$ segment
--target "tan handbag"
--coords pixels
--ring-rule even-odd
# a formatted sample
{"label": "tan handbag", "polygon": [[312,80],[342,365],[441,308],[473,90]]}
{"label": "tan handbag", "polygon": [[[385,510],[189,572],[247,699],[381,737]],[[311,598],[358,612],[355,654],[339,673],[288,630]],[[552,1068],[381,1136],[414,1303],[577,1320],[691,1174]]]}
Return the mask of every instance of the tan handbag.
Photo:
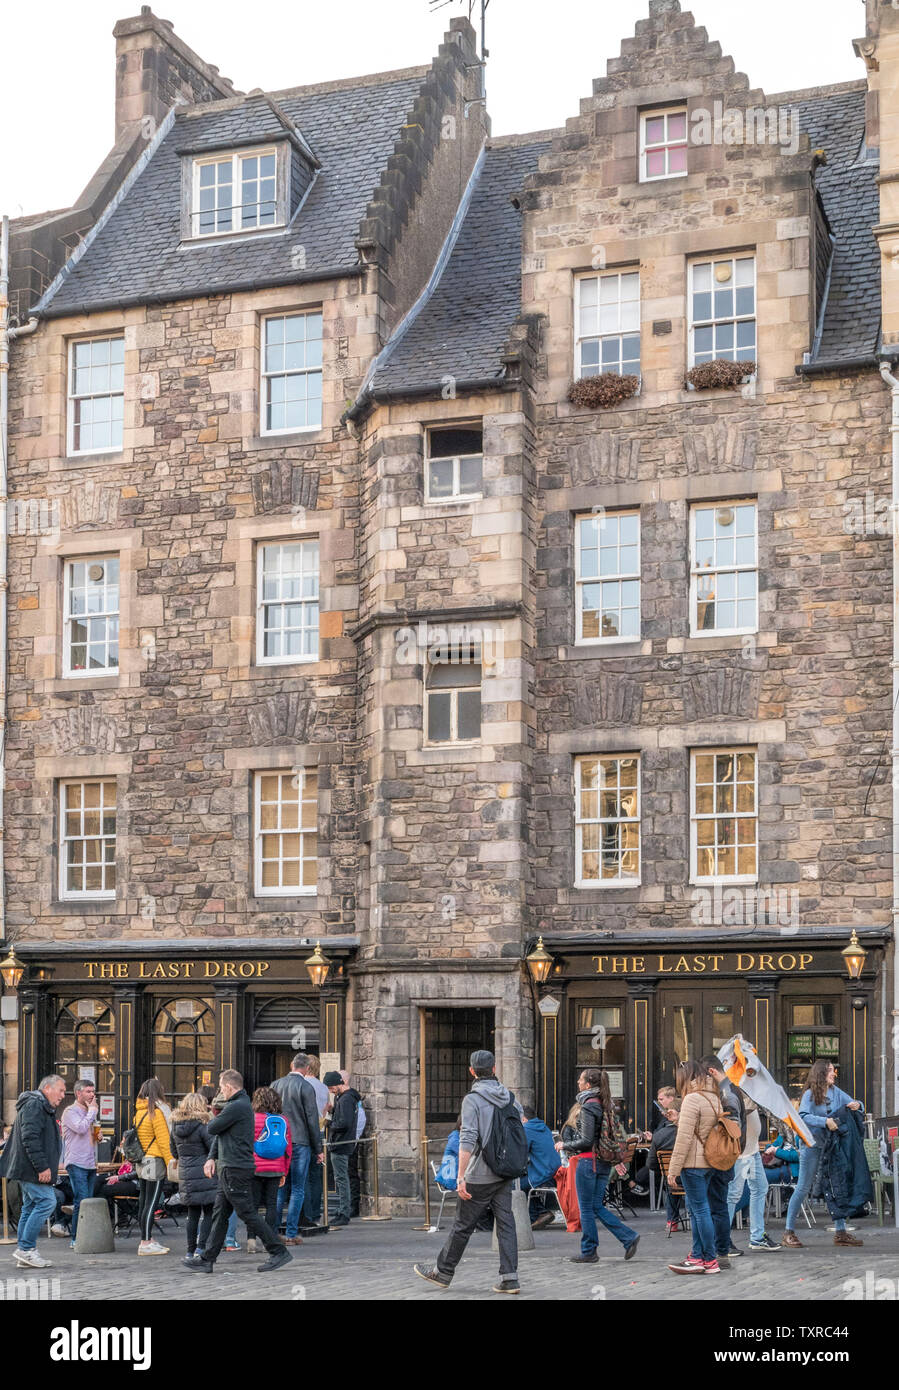
{"label": "tan handbag", "polygon": [[167,1179],[174,1183],[180,1183],[179,1159],[173,1158],[168,1161],[166,1172]]}

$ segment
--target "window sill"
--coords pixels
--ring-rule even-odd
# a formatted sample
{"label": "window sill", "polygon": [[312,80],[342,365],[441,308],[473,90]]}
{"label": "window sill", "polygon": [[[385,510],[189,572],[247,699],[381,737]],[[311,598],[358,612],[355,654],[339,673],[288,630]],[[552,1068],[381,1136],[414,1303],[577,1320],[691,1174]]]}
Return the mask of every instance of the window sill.
{"label": "window sill", "polygon": [[121,671],[114,674],[78,676],[74,675],[55,678],[47,682],[44,687],[45,693],[54,694],[72,693],[84,690],[92,690],[115,689],[122,685]]}
{"label": "window sill", "polygon": [[242,446],[244,452],[252,452],[260,450],[312,444],[323,442],[330,442],[331,430],[323,426],[309,429],[257,435],[243,441]]}
{"label": "window sill", "polygon": [[777,645],[777,635],[773,633],[764,633],[756,630],[746,632],[718,635],[711,633],[706,637],[691,636],[686,638],[668,637],[666,644],[666,653],[675,654],[705,651],[723,651],[741,648],[747,640],[754,642],[757,648],[769,648]]}
{"label": "window sill", "polygon": [[126,450],[121,448],[106,451],[102,450],[86,453],[66,454],[62,460],[63,466],[72,468],[82,466],[86,464],[105,464],[118,461],[124,462]]}
{"label": "window sill", "polygon": [[652,655],[652,641],[647,639],[615,642],[577,643],[562,648],[561,652],[563,660],[578,660],[610,657]]}
{"label": "window sill", "polygon": [[321,665],[320,656],[306,660],[266,663],[255,663],[249,667],[246,674],[249,679],[264,679],[277,677],[283,674],[304,674]]}
{"label": "window sill", "polygon": [[311,893],[299,896],[249,896],[246,901],[247,911],[258,913],[273,913],[282,914],[286,912],[319,911],[319,900],[318,889]]}
{"label": "window sill", "polygon": [[605,894],[610,891],[627,891],[642,888],[642,879],[638,880],[599,882],[575,882],[573,888],[575,892],[593,891]]}
{"label": "window sill", "polygon": [[125,911],[116,898],[93,898],[80,900],[68,899],[58,899],[50,903],[50,911],[58,915],[76,916],[87,915],[96,915],[102,912],[117,915]]}

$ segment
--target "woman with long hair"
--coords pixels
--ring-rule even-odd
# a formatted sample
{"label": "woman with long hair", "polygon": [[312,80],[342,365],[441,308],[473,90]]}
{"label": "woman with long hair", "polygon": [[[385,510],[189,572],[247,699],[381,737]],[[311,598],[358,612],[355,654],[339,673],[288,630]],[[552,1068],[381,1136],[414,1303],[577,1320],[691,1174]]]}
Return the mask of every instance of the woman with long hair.
{"label": "woman with long hair", "polygon": [[209,1157],[212,1141],[207,1129],[210,1112],[205,1096],[201,1093],[193,1092],[184,1096],[173,1115],[172,1134],[172,1147],[179,1166],[179,1193],[187,1211],[187,1255],[201,1258],[211,1230],[213,1205],[218,1192],[218,1177],[208,1178],[203,1171]]}
{"label": "woman with long hair", "polygon": [[143,1083],[138,1094],[133,1124],[144,1152],[144,1157],[138,1165],[139,1189],[138,1220],[141,1232],[141,1240],[138,1250],[139,1255],[162,1255],[168,1253],[168,1249],[155,1240],[152,1236],[154,1213],[159,1203],[168,1164],[172,1157],[168,1118],[171,1114],[162,1084],[153,1076]]}
{"label": "woman with long hair", "polygon": [[[781,1244],[783,1248],[803,1248],[794,1230],[803,1205],[815,1180],[820,1162],[825,1131],[838,1129],[836,1121],[832,1118],[833,1112],[844,1106],[851,1110],[861,1109],[861,1103],[852,1098],[835,1085],[835,1068],[833,1063],[820,1058],[812,1064],[807,1077],[807,1087],[802,1096],[798,1107],[800,1115],[816,1138],[813,1146],[801,1145],[799,1155],[799,1177],[788,1207],[785,1233]],[[845,1218],[834,1217],[834,1246],[861,1246],[864,1242],[847,1231]]]}
{"label": "woman with long hair", "polygon": [[598,1222],[613,1234],[624,1247],[626,1260],[633,1258],[640,1236],[622,1221],[614,1209],[605,1207],[604,1200],[613,1163],[601,1157],[598,1151],[604,1116],[615,1126],[615,1111],[610,1091],[608,1074],[604,1069],[586,1068],[578,1077],[579,1107],[576,1139],[564,1145],[567,1153],[586,1155],[578,1162],[575,1174],[575,1186],[579,1203],[582,1235],[580,1255],[571,1257],[572,1263],[598,1263]]}
{"label": "woman with long hair", "polygon": [[671,1271],[680,1274],[719,1274],[720,1268],[716,1252],[714,1223],[709,1203],[709,1185],[714,1171],[707,1162],[704,1150],[705,1142],[722,1112],[716,1080],[703,1071],[697,1062],[690,1060],[677,1063],[676,1084],[681,1103],[674,1148],[669,1165],[669,1185],[683,1185],[691,1217],[693,1238],[691,1253],[682,1261],[667,1266]]}

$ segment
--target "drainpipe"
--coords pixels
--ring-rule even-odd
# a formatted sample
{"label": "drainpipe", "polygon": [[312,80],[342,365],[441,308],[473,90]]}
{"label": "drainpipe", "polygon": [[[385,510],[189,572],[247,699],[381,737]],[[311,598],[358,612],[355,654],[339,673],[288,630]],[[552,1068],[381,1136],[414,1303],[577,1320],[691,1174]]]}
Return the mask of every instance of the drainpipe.
{"label": "drainpipe", "polygon": [[893,1069],[894,1113],[899,1113],[899,997],[899,964],[896,953],[896,934],[899,927],[899,381],[890,370],[890,363],[882,361],[879,366],[882,379],[891,388],[891,416],[892,474],[891,490],[892,580],[892,621],[893,645],[891,665],[892,673],[892,869],[893,891],[892,913],[893,927],[893,980],[892,1045],[883,1047]]}
{"label": "drainpipe", "polygon": [[0,238],[0,940],[6,939],[6,921],[4,831],[5,756],[7,719],[8,580],[8,394],[9,342],[18,337],[27,336],[37,330],[39,320],[33,318],[23,327],[11,328],[9,322],[9,218],[3,214]]}

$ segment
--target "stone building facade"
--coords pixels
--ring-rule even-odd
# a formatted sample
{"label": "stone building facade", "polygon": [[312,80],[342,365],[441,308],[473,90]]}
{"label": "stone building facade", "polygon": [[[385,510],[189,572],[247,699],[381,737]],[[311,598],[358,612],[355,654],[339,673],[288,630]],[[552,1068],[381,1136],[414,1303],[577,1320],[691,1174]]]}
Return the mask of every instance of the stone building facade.
{"label": "stone building facade", "polygon": [[[557,1124],[584,1061],[606,1064],[630,1122],[642,1126],[675,1061],[742,1031],[793,1089],[812,1056],[834,1056],[843,1081],[877,1114],[893,1109],[890,741],[892,624],[889,535],[871,520],[890,493],[889,395],[878,370],[893,302],[877,243],[879,174],[896,166],[877,126],[898,84],[896,12],[870,0],[863,54],[871,81],[765,97],[674,0],[657,0],[563,130],[491,139],[471,26],[455,20],[431,67],[274,94],[202,91],[159,121],[141,164],[32,311],[38,328],[13,346],[9,492],[43,505],[49,525],[11,537],[10,712],[5,825],[7,930],[28,967],[6,1053],[6,1098],[50,1066],[94,1068],[116,1129],[142,1077],[156,1070],[176,1093],[234,1062],[258,1085],[302,1043],[353,1070],[380,1139],[382,1191],[400,1203],[419,1194],[423,1138],[444,1135],[464,1090],[467,1051],[491,1045],[505,1081]],[[122,439],[94,454],[72,447],[81,404],[78,343],[122,343]],[[112,572],[120,654],[114,672],[78,666],[77,586],[108,607]],[[635,393],[604,409],[569,401],[572,379],[633,366]],[[225,195],[199,202],[207,166],[260,190],[249,226],[228,225]],[[288,620],[265,604],[294,564],[317,584],[317,605]],[[277,375],[322,392],[303,429],[278,428]],[[149,14],[118,25],[123,84],[140,54],[163,23]],[[300,660],[271,659],[268,630],[282,624],[315,633]],[[748,364],[729,385],[687,385],[687,372],[713,357]],[[853,928],[869,953],[860,979],[849,982],[841,953]],[[332,964],[323,988],[311,985],[305,962],[318,939]],[[553,962],[536,986],[524,962],[540,936]],[[271,158],[272,193],[261,193],[262,158]],[[141,115],[129,86],[122,119]],[[176,89],[142,82],[164,104]]]}

